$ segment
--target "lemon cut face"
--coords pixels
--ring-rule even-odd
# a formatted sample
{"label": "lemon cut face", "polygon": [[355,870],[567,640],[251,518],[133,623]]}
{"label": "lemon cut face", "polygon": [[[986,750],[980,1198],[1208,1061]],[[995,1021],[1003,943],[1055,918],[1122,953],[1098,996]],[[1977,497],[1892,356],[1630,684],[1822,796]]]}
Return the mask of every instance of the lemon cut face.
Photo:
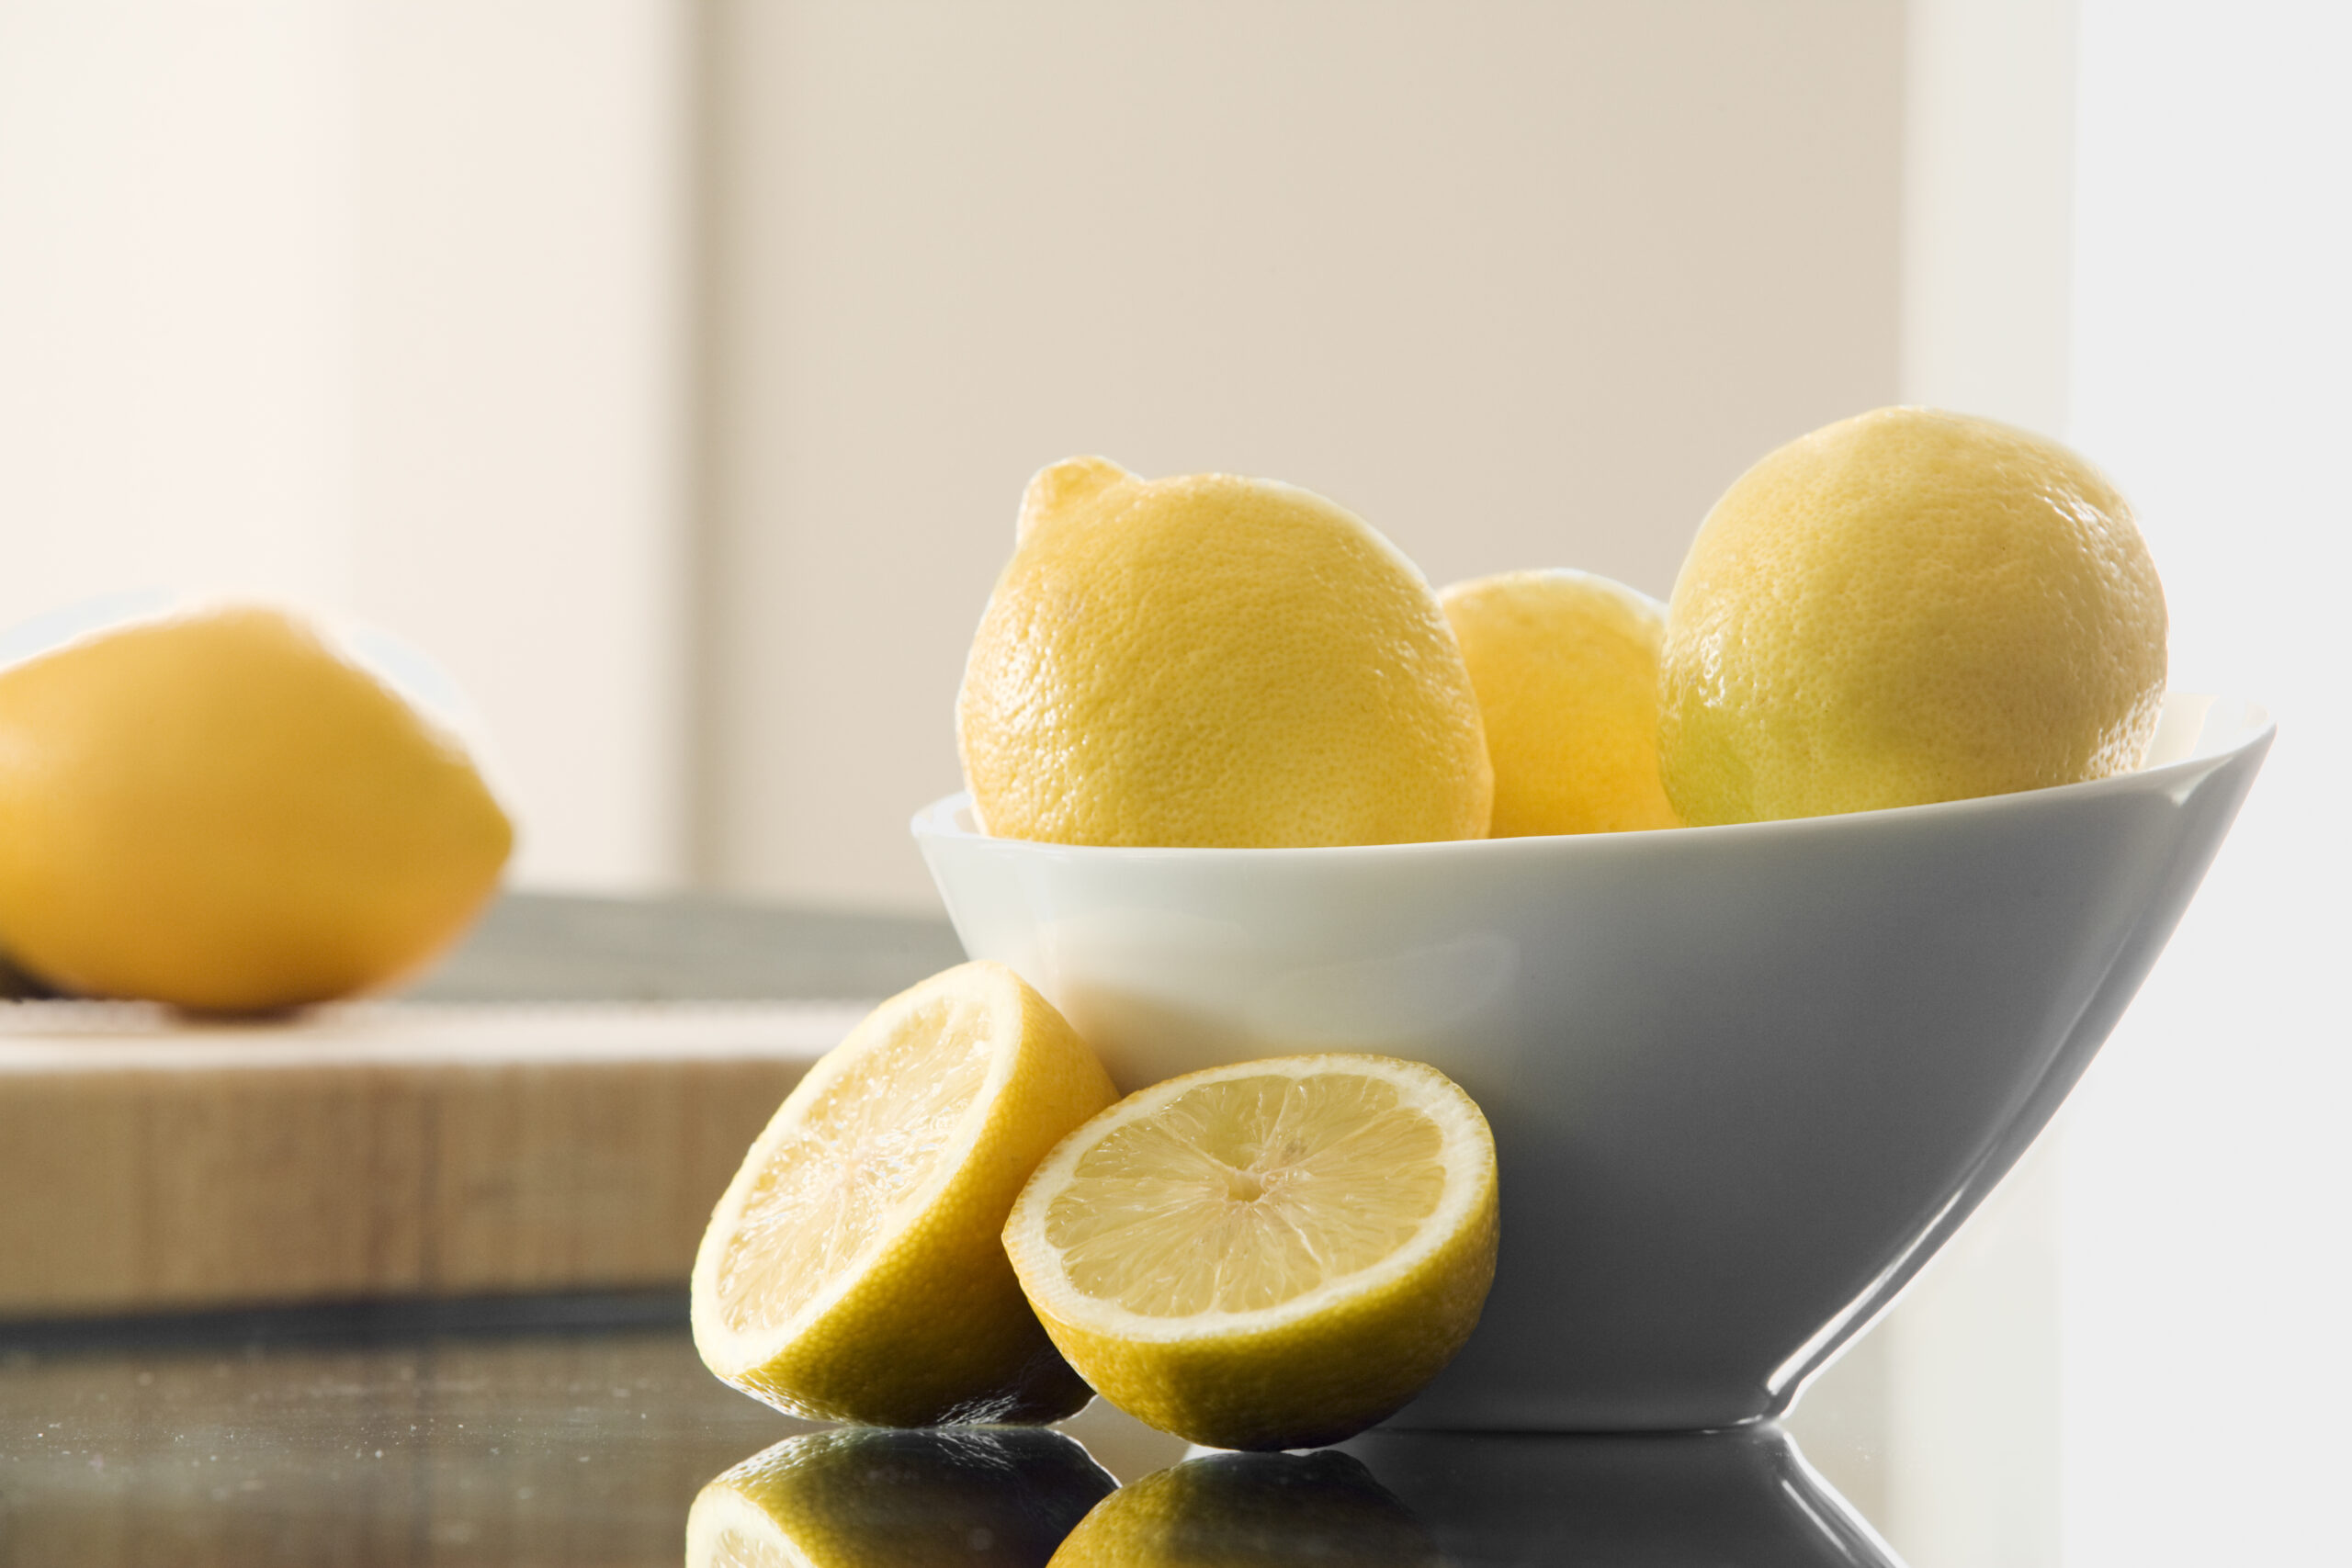
{"label": "lemon cut face", "polygon": [[885,1003],[809,1072],[763,1133],[716,1209],[696,1258],[692,1285],[695,1338],[706,1362],[720,1378],[794,1415],[890,1426],[1057,1419],[1083,1406],[1089,1393],[1056,1353],[1026,1304],[996,1238],[1023,1180],[1059,1139],[1115,1098],[1107,1075],[1058,1013],[1003,964],[976,962],[947,971]]}
{"label": "lemon cut face", "polygon": [[1013,1266],[1054,1342],[1102,1395],[1145,1422],[1202,1444],[1236,1449],[1290,1449],[1339,1441],[1402,1407],[1468,1338],[1492,1280],[1498,1213],[1492,1138],[1474,1101],[1432,1067],[1378,1056],[1322,1055],[1238,1064],[1177,1077],[1124,1100],[1055,1149],[1022,1194],[1003,1234]]}

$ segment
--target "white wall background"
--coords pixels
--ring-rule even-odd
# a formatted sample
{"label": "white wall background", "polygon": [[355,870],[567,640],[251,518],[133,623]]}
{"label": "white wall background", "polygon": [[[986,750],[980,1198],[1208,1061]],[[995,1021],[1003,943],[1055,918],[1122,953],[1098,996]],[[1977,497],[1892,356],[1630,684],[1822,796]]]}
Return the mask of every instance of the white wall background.
{"label": "white wall background", "polygon": [[103,591],[220,578],[279,593],[341,595],[348,554],[350,432],[341,401],[349,378],[346,17],[338,9],[251,2],[164,8],[126,0],[0,4],[0,515],[11,568],[0,576],[0,617],[11,622]]}
{"label": "white wall background", "polygon": [[[1907,8],[1901,367],[1902,400],[1983,414],[2067,437],[2077,25],[2072,0],[1913,0]],[[1818,1445],[1840,1468],[1837,1477],[1915,1568],[2052,1568],[2061,1560],[2063,1507],[2060,1314],[2063,1116],[1880,1324],[1811,1390],[1795,1420],[1800,1433],[1825,1419],[1878,1447],[1881,1463],[1856,1465],[1849,1449]]]}
{"label": "white wall background", "polygon": [[2214,7],[2175,0],[2084,0],[2076,192],[2073,433],[2135,500],[2167,591],[2176,685],[2258,697],[2278,716],[2278,740],[2236,828],[2143,994],[2076,1095],[2065,1168],[2066,1562],[2073,1568],[2127,1564],[2347,1561],[2343,1504],[2352,1494],[2352,1161],[2346,1158],[2352,1060],[2340,979],[2347,935],[2345,781],[2352,776],[2352,704],[2345,696],[2343,584],[2352,573],[2352,505],[2344,467],[2352,417],[2352,179],[2351,9],[2277,0]]}
{"label": "white wall background", "polygon": [[342,0],[350,18],[351,377],[351,602],[357,614],[411,637],[451,667],[481,708],[518,795],[522,880],[620,890],[676,883],[686,870],[689,507],[690,17],[666,0]]}
{"label": "white wall background", "polygon": [[1021,486],[1038,466],[1072,452],[1101,451],[1147,474],[1218,468],[1284,478],[1333,495],[1393,536],[1437,582],[1515,567],[1577,564],[1664,595],[1700,516],[1753,457],[1819,423],[1894,398],[1902,100],[1900,8],[1879,0],[1462,5],[1254,0],[1147,8],[1057,0],[956,7],[899,0],[848,5],[723,0],[715,12],[714,577],[714,737],[704,870],[733,888],[923,908],[933,897],[905,828],[914,808],[957,785],[951,714],[967,644],[1009,545]]}

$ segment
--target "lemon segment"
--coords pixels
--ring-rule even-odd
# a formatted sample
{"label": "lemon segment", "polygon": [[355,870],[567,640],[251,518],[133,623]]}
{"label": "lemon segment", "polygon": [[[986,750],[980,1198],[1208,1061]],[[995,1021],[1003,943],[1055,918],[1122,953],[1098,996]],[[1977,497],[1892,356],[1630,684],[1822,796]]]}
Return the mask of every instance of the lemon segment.
{"label": "lemon segment", "polygon": [[1055,1352],[1023,1297],[996,1237],[1022,1184],[1055,1143],[1115,1098],[1104,1070],[1057,1011],[1006,966],[983,961],[953,968],[884,1003],[807,1074],[755,1143],[711,1217],[692,1275],[692,1317],[697,1348],[717,1376],[794,1415],[893,1426],[1057,1419],[1083,1406],[1089,1393]]}
{"label": "lemon segment", "polygon": [[1425,578],[1389,541],[1340,505],[1293,486],[1215,473],[1146,481],[1099,457],[1054,464],[1034,479],[1023,502],[1019,544],[994,589],[970,651],[956,709],[959,752],[978,822],[993,836],[1080,844],[1256,847],[1380,843],[1481,837],[1487,829],[1493,786],[1476,695],[1453,634]]}
{"label": "lemon segment", "polygon": [[1492,1135],[1471,1099],[1431,1066],[1373,1055],[1316,1055],[1232,1065],[1174,1078],[1124,1100],[1056,1148],[1022,1193],[1004,1229],[1005,1250],[1055,1344],[1100,1394],[1144,1422],[1199,1443],[1232,1449],[1283,1449],[1335,1442],[1396,1411],[1445,1365],[1472,1331],[1493,1276],[1498,1213]]}
{"label": "lemon segment", "polygon": [[281,1010],[379,987],[420,967],[463,931],[493,890],[514,839],[511,824],[462,748],[297,618],[270,607],[236,605],[133,624],[81,639],[0,672],[0,943],[30,972],[72,993],[164,1001],[195,1010],[235,1012]]}
{"label": "lemon segment", "polygon": [[2094,467],[2058,443],[1993,422],[1922,409],[1894,407],[1831,424],[1765,457],[1732,485],[1701,526],[1674,588],[1660,676],[1659,756],[1666,793],[1690,823],[1714,824],[1841,813],[2000,794],[2094,779],[2138,767],[2153,737],[2165,694],[2166,619],[2161,582],[2126,502]]}
{"label": "lemon segment", "polygon": [[1681,825],[1660,783],[1657,749],[1658,664],[1665,629],[1665,606],[1622,583],[1577,570],[1511,571],[1444,589],[1440,599],[1458,638],[1478,697],[1496,784],[1490,837],[1506,837],[1666,829]]}

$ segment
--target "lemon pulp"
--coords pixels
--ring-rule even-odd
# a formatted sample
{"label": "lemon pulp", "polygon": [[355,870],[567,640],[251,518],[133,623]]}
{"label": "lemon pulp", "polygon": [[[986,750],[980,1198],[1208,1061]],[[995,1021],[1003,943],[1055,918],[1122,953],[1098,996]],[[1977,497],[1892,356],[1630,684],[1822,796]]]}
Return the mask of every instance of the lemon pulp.
{"label": "lemon pulp", "polygon": [[976,962],[949,970],[883,1004],[808,1074],[754,1144],[713,1214],[695,1261],[691,1295],[695,1344],[720,1378],[795,1415],[890,1426],[1052,1420],[1075,1412],[1090,1397],[1029,1310],[998,1236],[1023,1183],[1055,1144],[1115,1097],[1102,1067],[1052,1006],[1002,964]]}
{"label": "lemon pulp", "polygon": [[1272,1308],[1371,1266],[1408,1242],[1437,1207],[1446,1186],[1442,1134],[1428,1115],[1400,1103],[1393,1084],[1365,1077],[1265,1075],[1211,1082],[1172,1102],[1159,1116],[1116,1128],[1079,1159],[1074,1180],[1048,1208],[1045,1230],[1072,1286],[1083,1294],[1148,1317],[1177,1318]]}
{"label": "lemon pulp", "polygon": [[[739,1333],[773,1328],[806,1310],[830,1282],[840,1280],[894,1231],[893,1217],[943,1174],[942,1156],[955,1144],[986,1084],[991,1057],[986,1012],[970,999],[932,994],[910,1007],[901,1025],[876,1043],[860,1073],[828,1082],[766,1154],[718,1272],[717,1299],[729,1326]],[[899,1087],[895,1096],[870,1092],[876,1078]]]}

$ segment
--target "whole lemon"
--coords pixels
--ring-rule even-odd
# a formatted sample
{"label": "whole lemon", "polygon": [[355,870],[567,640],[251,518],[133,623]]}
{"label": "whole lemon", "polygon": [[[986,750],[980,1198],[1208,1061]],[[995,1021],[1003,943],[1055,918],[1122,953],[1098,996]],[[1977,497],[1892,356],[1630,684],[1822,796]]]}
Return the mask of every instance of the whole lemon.
{"label": "whole lemon", "polygon": [[466,755],[375,678],[339,656],[301,623],[274,609],[237,606],[134,625],[81,640],[0,672],[0,943],[28,969],[70,992],[154,999],[200,1010],[262,1011],[317,1001],[374,987],[415,968],[460,931],[492,889],[512,841],[510,824]]}
{"label": "whole lemon", "polygon": [[2153,736],[2165,693],[2166,618],[2159,579],[2126,502],[2091,465],[2058,443],[1990,421],[1923,409],[1893,407],[1830,424],[1767,456],[1733,484],[1702,524],[1673,590],[1660,676],[1659,759],[1666,793],[1689,823],[1713,824],[1833,814],[1986,795],[2102,777],[2138,766]]}
{"label": "whole lemon", "polygon": [[959,751],[982,827],[997,836],[1082,844],[1256,847],[1381,843],[1481,837],[1487,827],[1493,784],[1475,691],[1438,600],[1417,569],[1383,536],[1340,506],[1288,484],[1215,474],[1145,481],[1100,458],[1078,458],[1046,468],[1027,489],[1017,550],[995,587],[967,660],[957,708]]}
{"label": "whole lemon", "polygon": [[1557,570],[1511,572],[1453,585],[1441,595],[1477,692],[1495,781],[1491,837],[1663,829],[1681,825],[1660,784],[1657,751],[1658,661],[1665,626],[1664,606],[1623,584],[1589,573]]}

